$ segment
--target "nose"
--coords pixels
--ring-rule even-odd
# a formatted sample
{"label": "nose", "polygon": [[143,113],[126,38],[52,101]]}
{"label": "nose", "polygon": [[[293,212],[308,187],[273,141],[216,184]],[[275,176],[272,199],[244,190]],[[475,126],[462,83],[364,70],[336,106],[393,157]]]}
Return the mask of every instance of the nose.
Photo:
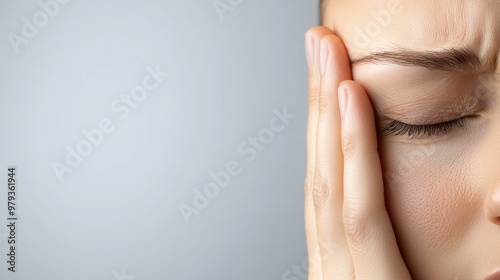
{"label": "nose", "polygon": [[488,220],[493,223],[500,226],[500,182],[496,187],[492,188],[489,194],[488,195],[485,205],[485,214]]}

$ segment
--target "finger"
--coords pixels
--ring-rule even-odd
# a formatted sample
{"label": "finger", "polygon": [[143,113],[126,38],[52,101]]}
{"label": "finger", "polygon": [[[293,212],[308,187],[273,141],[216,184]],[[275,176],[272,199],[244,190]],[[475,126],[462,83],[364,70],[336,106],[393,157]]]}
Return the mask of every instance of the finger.
{"label": "finger", "polygon": [[377,148],[377,139],[373,109],[366,93],[361,85],[352,81],[343,81],[339,90],[339,104],[342,115],[342,148],[344,159],[344,190],[343,223],[355,269],[356,279],[411,279],[399,251],[393,229],[384,203],[384,190],[381,166]]}
{"label": "finger", "polygon": [[319,69],[319,43],[321,38],[332,33],[330,29],[323,27],[314,27],[307,32],[305,37],[306,41],[306,54],[308,63],[309,85],[308,93],[309,105],[309,110],[307,130],[307,172],[305,186],[305,221],[308,253],[309,265],[309,280],[323,279],[322,272],[321,258],[316,227],[316,214],[312,195],[314,174],[316,159],[316,137],[318,118],[318,104],[321,81],[321,77]]}
{"label": "finger", "polygon": [[327,35],[322,38],[320,44],[320,72],[322,77],[318,99],[318,117],[316,137],[316,155],[315,172],[313,184],[313,200],[315,205],[318,240],[321,254],[323,275],[324,279],[348,279],[353,276],[353,269],[342,221],[343,189],[342,185],[343,165],[340,137],[340,117],[338,107],[337,90],[341,81],[352,78],[348,55],[340,38],[334,35]]}

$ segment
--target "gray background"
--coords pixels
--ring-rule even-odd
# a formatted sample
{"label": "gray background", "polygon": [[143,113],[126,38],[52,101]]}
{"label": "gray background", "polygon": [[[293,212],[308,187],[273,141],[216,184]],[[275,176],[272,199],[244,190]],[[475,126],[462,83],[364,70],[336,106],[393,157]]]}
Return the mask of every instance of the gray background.
{"label": "gray background", "polygon": [[[303,217],[303,182],[305,174],[305,135],[307,112],[307,77],[303,40],[305,31],[318,23],[318,2],[308,0],[220,0],[235,7],[220,16],[216,11],[213,0],[73,1],[59,7],[59,11],[15,52],[8,36],[12,32],[22,36],[23,16],[33,23],[33,15],[43,10],[37,0],[10,1],[0,0],[0,94],[0,182],[0,279],[68,280],[91,279],[121,280],[172,279],[305,279],[298,274],[289,273],[294,265],[303,269],[306,251]],[[114,127],[72,173],[64,174],[64,181],[59,181],[52,167],[53,162],[65,163],[67,145],[74,148],[86,138],[81,131],[98,128],[102,118],[111,118]],[[238,162],[242,171],[203,208],[186,223],[179,209],[180,204],[193,205],[194,189],[200,190],[212,180],[208,173],[222,171],[231,160]],[[7,272],[6,183],[7,167],[13,165],[18,168],[17,218],[17,273]],[[113,101],[140,84],[147,74],[146,67],[157,67],[171,74],[123,120],[110,108]],[[297,116],[250,160],[237,149],[241,143],[269,127],[275,110],[282,110]]]}

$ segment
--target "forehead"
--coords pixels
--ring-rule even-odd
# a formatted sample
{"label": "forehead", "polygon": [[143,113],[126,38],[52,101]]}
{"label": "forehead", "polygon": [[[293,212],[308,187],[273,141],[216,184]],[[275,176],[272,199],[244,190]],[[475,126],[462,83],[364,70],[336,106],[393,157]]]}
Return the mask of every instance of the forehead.
{"label": "forehead", "polygon": [[416,50],[435,50],[445,48],[468,47],[482,58],[496,57],[499,50],[500,20],[500,0],[492,0],[473,1],[467,0],[370,0],[329,0],[328,4],[323,11],[323,24],[331,28],[343,39],[351,58],[369,52],[393,49],[397,47]]}

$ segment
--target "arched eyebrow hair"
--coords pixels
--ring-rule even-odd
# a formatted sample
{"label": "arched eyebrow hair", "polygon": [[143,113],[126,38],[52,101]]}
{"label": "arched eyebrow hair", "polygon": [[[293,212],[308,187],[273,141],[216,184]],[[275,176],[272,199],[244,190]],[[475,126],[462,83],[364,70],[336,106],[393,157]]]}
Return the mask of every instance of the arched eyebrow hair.
{"label": "arched eyebrow hair", "polygon": [[376,52],[356,58],[351,61],[351,67],[368,63],[388,63],[406,66],[417,66],[424,67],[430,70],[438,70],[454,72],[471,72],[478,71],[481,67],[481,62],[479,58],[474,52],[467,48],[461,49],[452,49],[440,51],[417,51],[401,49],[394,51],[386,51]]}

